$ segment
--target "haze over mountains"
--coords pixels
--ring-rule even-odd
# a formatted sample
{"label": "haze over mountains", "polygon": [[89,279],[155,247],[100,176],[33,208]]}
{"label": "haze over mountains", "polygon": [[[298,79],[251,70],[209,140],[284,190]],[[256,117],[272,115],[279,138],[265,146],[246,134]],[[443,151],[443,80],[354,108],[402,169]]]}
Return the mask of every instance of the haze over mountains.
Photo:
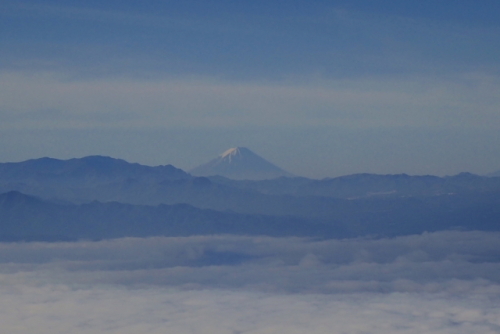
{"label": "haze over mountains", "polygon": [[[75,240],[81,238],[97,239],[130,236],[222,234],[286,236],[308,236],[334,238],[365,236],[393,236],[452,229],[500,231],[500,178],[479,176],[467,173],[449,177],[426,176],[358,174],[330,179],[316,180],[298,177],[281,177],[263,180],[235,180],[220,176],[202,177],[193,176],[170,165],[151,167],[108,157],[92,156],[79,159],[61,160],[45,158],[16,163],[0,163],[0,240]],[[239,175],[288,174],[244,148],[234,148],[198,170],[229,172]]]}

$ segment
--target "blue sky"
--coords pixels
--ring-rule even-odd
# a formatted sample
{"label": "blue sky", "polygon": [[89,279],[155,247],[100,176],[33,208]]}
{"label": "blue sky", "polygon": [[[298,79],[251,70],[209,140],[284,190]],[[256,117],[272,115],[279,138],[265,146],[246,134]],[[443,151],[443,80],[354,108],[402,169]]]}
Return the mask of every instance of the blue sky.
{"label": "blue sky", "polygon": [[107,155],[152,165],[169,163],[184,169],[190,169],[233,146],[245,146],[293,173],[313,177],[328,177],[360,172],[446,175],[466,171],[483,174],[500,169],[500,3],[493,1],[228,1],[0,1],[0,139],[0,161],[16,161],[45,156],[68,158],[96,154]]}

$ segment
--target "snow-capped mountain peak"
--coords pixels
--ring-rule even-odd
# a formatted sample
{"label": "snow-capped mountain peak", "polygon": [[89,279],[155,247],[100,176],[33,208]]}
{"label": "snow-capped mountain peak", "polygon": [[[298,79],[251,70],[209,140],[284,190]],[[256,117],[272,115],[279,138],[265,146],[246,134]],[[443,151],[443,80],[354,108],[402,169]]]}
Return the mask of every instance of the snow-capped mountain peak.
{"label": "snow-capped mountain peak", "polygon": [[190,173],[194,175],[201,176],[221,175],[229,178],[240,179],[252,179],[256,180],[261,179],[267,179],[276,178],[282,176],[292,176],[291,174],[274,165],[256,154],[249,149],[244,147],[234,147],[225,151],[216,158],[205,164],[191,170]]}

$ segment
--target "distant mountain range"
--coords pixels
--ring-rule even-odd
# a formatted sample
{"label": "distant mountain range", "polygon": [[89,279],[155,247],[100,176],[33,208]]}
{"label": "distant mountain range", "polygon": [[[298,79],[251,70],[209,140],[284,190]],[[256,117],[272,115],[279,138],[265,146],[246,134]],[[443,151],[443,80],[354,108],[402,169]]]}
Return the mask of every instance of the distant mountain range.
{"label": "distant mountain range", "polygon": [[[264,180],[234,180],[220,176],[202,177],[193,176],[170,165],[153,167],[145,166],[107,157],[93,156],[79,159],[61,160],[45,158],[16,163],[0,163],[0,240],[56,240],[86,238],[95,239],[128,236],[217,234],[224,233],[283,236],[287,235],[342,238],[372,235],[381,236],[392,236],[447,229],[486,230],[500,230],[500,177],[486,177],[465,173],[448,177],[426,176],[358,174],[329,179],[318,180],[296,177],[282,177]],[[223,157],[236,162],[239,155],[233,150]]]}
{"label": "distant mountain range", "polygon": [[55,159],[46,157],[38,159],[34,159],[16,163],[0,163],[0,182],[33,182],[45,184],[61,183],[66,184],[78,185],[113,182],[128,179],[135,179],[143,181],[161,181],[171,179],[186,179],[191,177],[185,172],[170,165],[153,167],[142,165],[135,163],[129,163],[124,160],[101,156],[87,156],[87,157],[64,160]]}
{"label": "distant mountain range", "polygon": [[226,177],[231,179],[244,180],[257,180],[272,179],[280,177],[292,177],[293,175],[286,171],[276,166],[253,152],[247,148],[243,147],[237,147],[229,149],[216,158],[208,162],[189,171],[192,175],[201,176],[213,176],[217,175]]}

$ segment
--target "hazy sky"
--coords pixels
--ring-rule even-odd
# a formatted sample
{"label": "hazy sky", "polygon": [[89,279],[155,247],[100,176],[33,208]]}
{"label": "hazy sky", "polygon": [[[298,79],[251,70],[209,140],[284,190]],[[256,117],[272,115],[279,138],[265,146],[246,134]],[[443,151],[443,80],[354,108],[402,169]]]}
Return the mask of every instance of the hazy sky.
{"label": "hazy sky", "polygon": [[292,173],[312,177],[327,177],[359,172],[451,175],[463,171],[486,173],[500,169],[500,6],[498,0],[344,1],[117,1],[72,0],[16,1],[0,0],[0,162],[17,161],[45,156],[67,158],[101,154],[151,165],[170,164],[188,170],[235,146],[245,146]]}

